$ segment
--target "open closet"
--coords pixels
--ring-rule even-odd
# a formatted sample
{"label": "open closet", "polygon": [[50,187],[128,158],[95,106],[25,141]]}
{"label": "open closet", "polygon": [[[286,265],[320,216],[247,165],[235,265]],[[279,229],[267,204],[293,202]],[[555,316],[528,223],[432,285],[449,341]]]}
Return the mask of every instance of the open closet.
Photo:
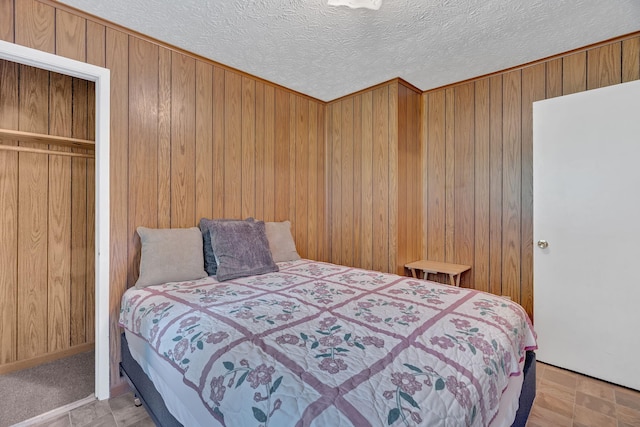
{"label": "open closet", "polygon": [[[92,351],[94,347],[95,313],[94,293],[95,259],[95,137],[95,86],[92,82],[0,59],[0,377],[67,357]],[[91,382],[88,393],[93,393],[94,386]],[[93,360],[90,364],[93,379]]]}

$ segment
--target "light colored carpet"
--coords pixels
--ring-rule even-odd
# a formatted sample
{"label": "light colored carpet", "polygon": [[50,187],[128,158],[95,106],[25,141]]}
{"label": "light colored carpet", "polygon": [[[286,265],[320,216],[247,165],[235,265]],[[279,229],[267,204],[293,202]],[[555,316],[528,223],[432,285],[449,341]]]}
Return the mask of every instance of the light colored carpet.
{"label": "light colored carpet", "polygon": [[94,394],[94,352],[90,351],[17,372],[0,375],[0,427],[6,427],[84,398]]}

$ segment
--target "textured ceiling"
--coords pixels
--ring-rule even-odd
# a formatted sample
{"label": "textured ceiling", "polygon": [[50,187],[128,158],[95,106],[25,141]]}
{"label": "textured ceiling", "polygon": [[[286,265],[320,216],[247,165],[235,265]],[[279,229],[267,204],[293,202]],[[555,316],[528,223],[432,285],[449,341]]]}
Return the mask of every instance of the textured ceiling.
{"label": "textured ceiling", "polygon": [[226,65],[322,100],[329,101],[399,76],[423,91],[525,63],[621,35],[640,30],[640,0],[384,0],[379,11],[328,6],[324,0],[61,0],[69,5]]}

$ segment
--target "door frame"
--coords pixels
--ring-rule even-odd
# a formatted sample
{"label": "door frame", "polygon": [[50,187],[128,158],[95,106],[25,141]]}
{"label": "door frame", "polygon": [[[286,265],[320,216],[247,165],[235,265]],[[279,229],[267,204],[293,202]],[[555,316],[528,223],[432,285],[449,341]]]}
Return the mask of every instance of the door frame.
{"label": "door frame", "polygon": [[0,40],[0,58],[13,62],[95,82],[95,115],[95,163],[95,283],[95,396],[100,400],[108,399],[110,395],[109,322],[109,300],[110,202],[110,164],[109,160],[110,116],[110,70],[75,60]]}

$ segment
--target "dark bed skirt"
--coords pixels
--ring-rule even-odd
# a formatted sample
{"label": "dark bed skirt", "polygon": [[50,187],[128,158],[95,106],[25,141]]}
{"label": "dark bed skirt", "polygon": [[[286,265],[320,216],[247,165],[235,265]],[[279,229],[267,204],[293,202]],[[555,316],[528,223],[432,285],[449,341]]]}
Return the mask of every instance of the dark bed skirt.
{"label": "dark bed skirt", "polygon": [[[151,381],[131,355],[124,332],[121,336],[122,359],[120,366],[121,375],[126,377],[135,394],[141,401],[143,405],[157,426],[166,427],[173,427],[182,426],[167,409],[162,398]],[[535,355],[534,351],[527,351],[524,369],[524,379],[522,391],[519,400],[519,407],[512,427],[524,427],[530,412],[536,393],[536,372]]]}
{"label": "dark bed skirt", "polygon": [[132,388],[134,393],[140,400],[154,422],[157,426],[166,427],[174,427],[183,426],[173,416],[167,408],[161,396],[149,378],[132,356],[129,349],[124,332],[121,336],[121,352],[122,356],[120,364],[120,373],[125,377]]}
{"label": "dark bed skirt", "polygon": [[536,357],[534,351],[527,351],[524,368],[524,379],[519,400],[519,407],[512,427],[524,427],[528,418],[530,412],[536,395]]}

